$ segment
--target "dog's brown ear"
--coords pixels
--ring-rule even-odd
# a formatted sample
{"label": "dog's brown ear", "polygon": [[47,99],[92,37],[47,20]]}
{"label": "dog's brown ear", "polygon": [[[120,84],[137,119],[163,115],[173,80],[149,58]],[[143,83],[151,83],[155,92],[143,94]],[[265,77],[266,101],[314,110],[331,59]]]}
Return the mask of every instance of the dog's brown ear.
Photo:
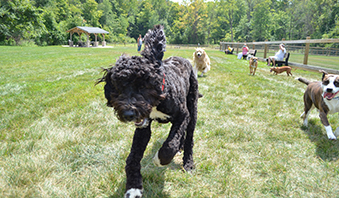
{"label": "dog's brown ear", "polygon": [[319,70],[319,72],[323,73],[322,77],[322,81],[327,74],[328,76],[328,73],[327,72],[323,70]]}

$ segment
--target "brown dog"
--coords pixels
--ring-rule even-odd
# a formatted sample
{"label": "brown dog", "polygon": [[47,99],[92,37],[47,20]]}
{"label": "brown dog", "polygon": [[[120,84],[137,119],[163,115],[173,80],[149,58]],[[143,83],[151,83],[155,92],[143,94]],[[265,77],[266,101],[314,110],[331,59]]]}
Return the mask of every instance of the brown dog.
{"label": "brown dog", "polygon": [[250,76],[252,74],[254,77],[258,64],[258,58],[256,57],[251,57],[249,61]]}
{"label": "brown dog", "polygon": [[283,66],[281,67],[272,67],[270,68],[270,72],[274,71],[274,75],[275,73],[276,75],[285,71],[286,71],[288,77],[290,74],[292,77],[291,69],[292,71],[292,68],[288,66]]}

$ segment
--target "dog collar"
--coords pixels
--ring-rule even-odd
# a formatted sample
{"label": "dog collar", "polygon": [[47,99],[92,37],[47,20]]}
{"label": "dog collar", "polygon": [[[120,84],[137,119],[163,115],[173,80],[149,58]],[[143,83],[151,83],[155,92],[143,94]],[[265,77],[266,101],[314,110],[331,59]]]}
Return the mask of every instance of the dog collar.
{"label": "dog collar", "polygon": [[164,77],[163,76],[162,86],[161,90],[163,91],[164,90],[165,82],[165,76],[166,78],[165,73],[163,73]]}

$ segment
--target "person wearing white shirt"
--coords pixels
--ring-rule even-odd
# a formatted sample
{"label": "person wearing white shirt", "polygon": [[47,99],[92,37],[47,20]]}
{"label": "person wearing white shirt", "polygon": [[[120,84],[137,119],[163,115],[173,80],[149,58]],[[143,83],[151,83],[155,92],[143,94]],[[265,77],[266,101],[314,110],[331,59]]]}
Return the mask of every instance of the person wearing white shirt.
{"label": "person wearing white shirt", "polygon": [[270,56],[268,59],[268,66],[270,66],[270,63],[272,62],[274,66],[275,64],[275,60],[282,61],[286,53],[285,45],[284,44],[280,44],[279,47],[279,51],[274,55],[276,56]]}

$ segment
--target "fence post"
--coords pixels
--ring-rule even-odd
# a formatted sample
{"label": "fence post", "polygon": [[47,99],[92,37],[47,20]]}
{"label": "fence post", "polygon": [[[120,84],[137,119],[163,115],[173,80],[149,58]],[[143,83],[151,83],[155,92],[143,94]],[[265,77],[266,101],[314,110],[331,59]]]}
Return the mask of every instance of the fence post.
{"label": "fence post", "polygon": [[255,49],[255,43],[254,45],[255,40],[253,40],[253,49]]}
{"label": "fence post", "polygon": [[306,65],[307,65],[308,61],[309,48],[310,44],[308,40],[310,40],[310,37],[306,37],[305,49],[304,58],[303,64]]}
{"label": "fence post", "polygon": [[[267,43],[266,43],[265,43],[264,47],[264,58],[265,60],[267,56],[267,52],[268,50],[267,51],[268,46]],[[265,42],[267,42],[269,40],[265,40]]]}

